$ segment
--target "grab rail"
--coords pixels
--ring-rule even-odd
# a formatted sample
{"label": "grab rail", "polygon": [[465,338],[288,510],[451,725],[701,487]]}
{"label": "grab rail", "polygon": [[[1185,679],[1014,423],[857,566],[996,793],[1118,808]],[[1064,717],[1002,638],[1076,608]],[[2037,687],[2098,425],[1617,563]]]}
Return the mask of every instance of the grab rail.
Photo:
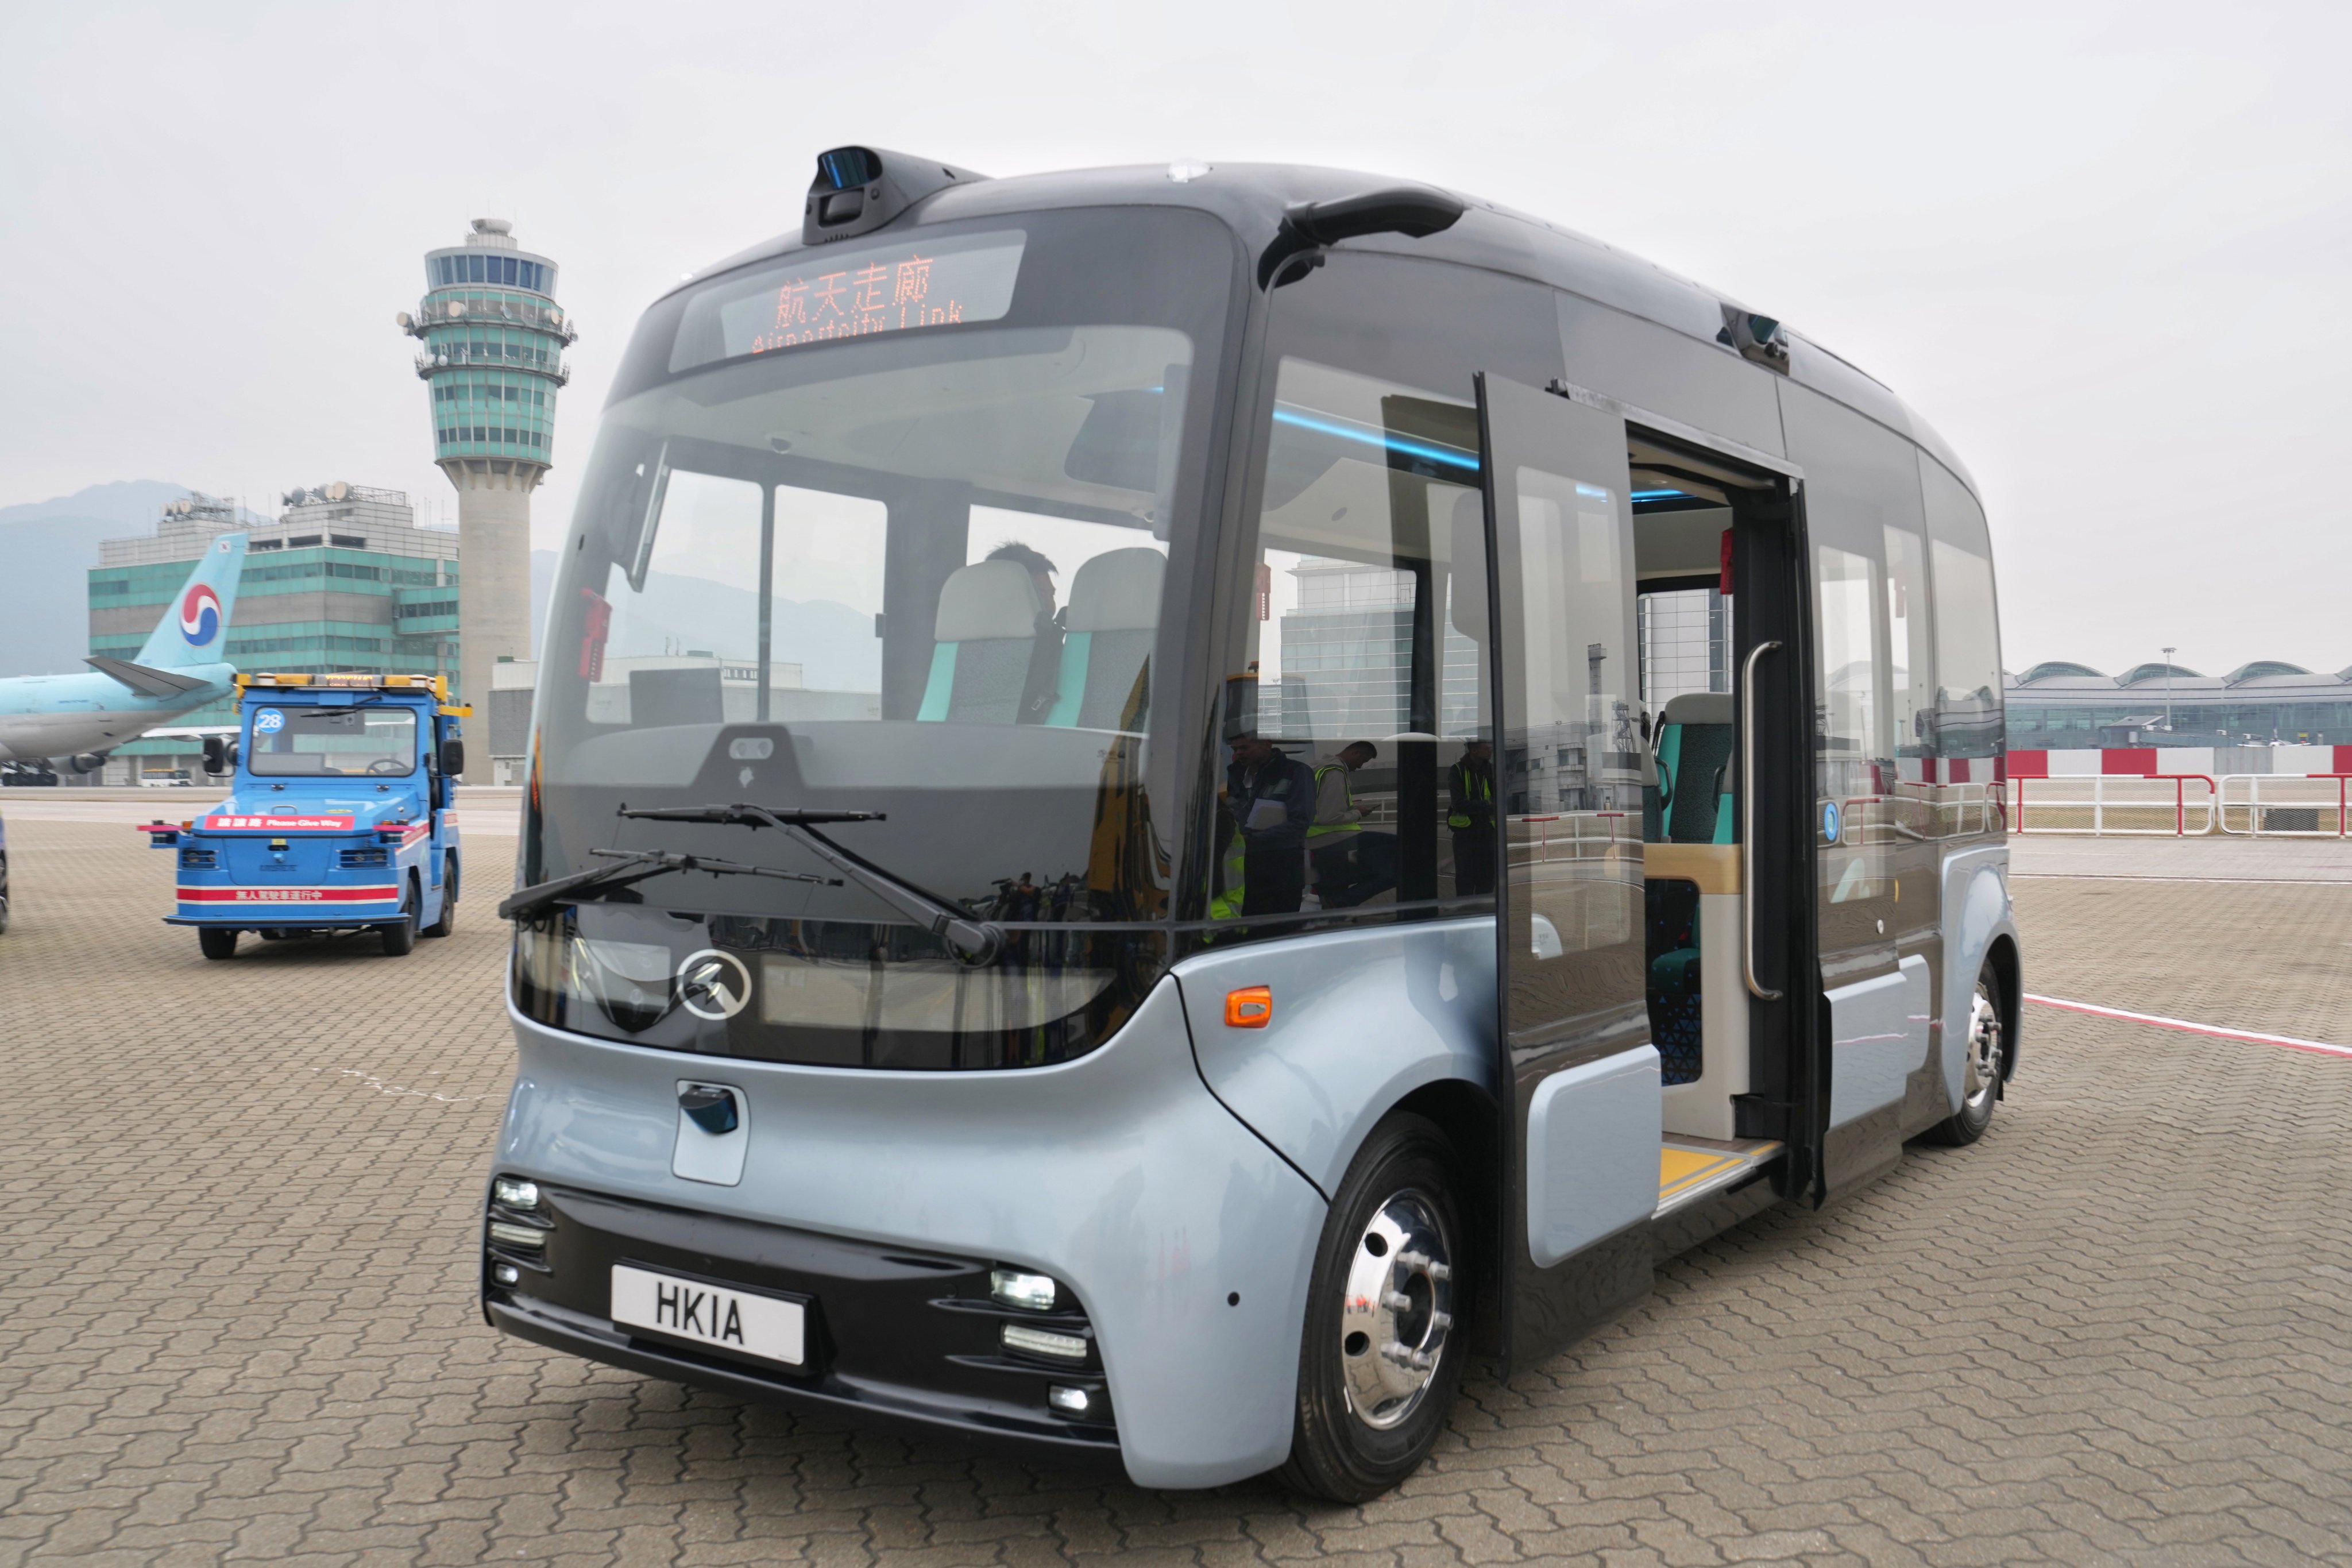
{"label": "grab rail", "polygon": [[1754,763],[1755,737],[1754,702],[1756,665],[1760,656],[1783,646],[1777,639],[1758,644],[1745,657],[1742,674],[1741,774],[1738,783],[1741,826],[1742,926],[1742,978],[1750,995],[1766,1002],[1780,1000],[1781,992],[1762,987],[1755,975],[1755,911],[1759,901],[1753,864],[1756,838],[1754,826],[1757,773]]}

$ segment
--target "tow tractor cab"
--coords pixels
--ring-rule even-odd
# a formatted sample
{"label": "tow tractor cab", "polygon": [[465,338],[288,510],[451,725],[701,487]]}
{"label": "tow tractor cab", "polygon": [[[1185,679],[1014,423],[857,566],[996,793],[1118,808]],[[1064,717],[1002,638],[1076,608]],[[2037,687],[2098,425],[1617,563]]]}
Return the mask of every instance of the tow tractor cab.
{"label": "tow tractor cab", "polygon": [[176,912],[166,922],[194,927],[205,958],[231,958],[242,931],[258,931],[266,941],[334,931],[376,931],[388,955],[407,954],[418,935],[443,936],[453,931],[460,883],[460,847],[452,786],[464,767],[458,721],[470,710],[450,703],[445,679],[419,675],[240,674],[239,733],[236,739],[206,738],[206,772],[234,774],[234,793],[204,815],[178,825],[149,824],[152,845],[177,854]]}
{"label": "tow tractor cab", "polygon": [[1818,1205],[1887,1171],[1920,1134],[1963,1144],[1983,1133],[2015,1061],[2019,970],[1997,789],[2000,669],[1987,525],[1958,460],[1884,387],[1761,314],[1564,231],[1441,191],[1322,170],[1184,165],[990,181],[934,161],[852,147],[824,154],[799,228],[696,275],[649,308],[624,357],[561,556],[538,691],[509,993],[520,1057],[483,1215],[483,1308],[507,1331],[659,1377],[1059,1457],[1114,1459],[1142,1486],[1211,1486],[1277,1467],[1303,1489],[1359,1500],[1407,1475],[1436,1441],[1466,1360],[1530,1366],[1642,1296],[1656,1260],[1782,1200]]}

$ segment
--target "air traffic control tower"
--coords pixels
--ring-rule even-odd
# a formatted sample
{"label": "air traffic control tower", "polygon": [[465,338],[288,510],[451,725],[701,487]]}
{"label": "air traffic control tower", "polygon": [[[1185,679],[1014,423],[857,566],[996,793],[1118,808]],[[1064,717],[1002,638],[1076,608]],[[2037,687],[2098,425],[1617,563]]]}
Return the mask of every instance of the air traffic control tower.
{"label": "air traffic control tower", "polygon": [[[415,371],[429,384],[436,463],[459,493],[458,687],[469,701],[484,701],[490,688],[489,668],[501,658],[528,661],[532,656],[530,617],[530,495],[552,463],[551,440],[558,391],[570,378],[561,354],[578,335],[554,298],[558,268],[549,258],[519,250],[507,220],[478,217],[461,247],[433,250],[425,258],[427,288],[415,314],[399,313],[399,328],[422,342]],[[489,764],[486,745],[469,762],[467,783],[487,783]]]}

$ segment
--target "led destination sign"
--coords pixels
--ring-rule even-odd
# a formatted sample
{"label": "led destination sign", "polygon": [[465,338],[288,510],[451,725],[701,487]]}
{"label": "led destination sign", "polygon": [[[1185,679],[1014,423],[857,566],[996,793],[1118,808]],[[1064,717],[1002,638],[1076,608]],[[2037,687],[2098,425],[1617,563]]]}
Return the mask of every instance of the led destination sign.
{"label": "led destination sign", "polygon": [[673,372],[712,362],[801,345],[915,328],[997,320],[1009,310],[1026,241],[1022,231],[1006,231],[873,248],[821,251],[701,294],[688,304],[669,363]]}

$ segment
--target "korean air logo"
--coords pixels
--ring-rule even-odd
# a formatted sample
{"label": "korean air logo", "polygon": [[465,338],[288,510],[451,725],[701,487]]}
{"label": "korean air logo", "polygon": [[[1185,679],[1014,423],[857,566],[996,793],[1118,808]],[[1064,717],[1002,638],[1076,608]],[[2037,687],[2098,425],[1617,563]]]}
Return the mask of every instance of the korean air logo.
{"label": "korean air logo", "polygon": [[182,602],[180,622],[184,639],[192,646],[203,647],[214,641],[220,630],[223,618],[219,598],[209,585],[196,584],[188,589]]}

